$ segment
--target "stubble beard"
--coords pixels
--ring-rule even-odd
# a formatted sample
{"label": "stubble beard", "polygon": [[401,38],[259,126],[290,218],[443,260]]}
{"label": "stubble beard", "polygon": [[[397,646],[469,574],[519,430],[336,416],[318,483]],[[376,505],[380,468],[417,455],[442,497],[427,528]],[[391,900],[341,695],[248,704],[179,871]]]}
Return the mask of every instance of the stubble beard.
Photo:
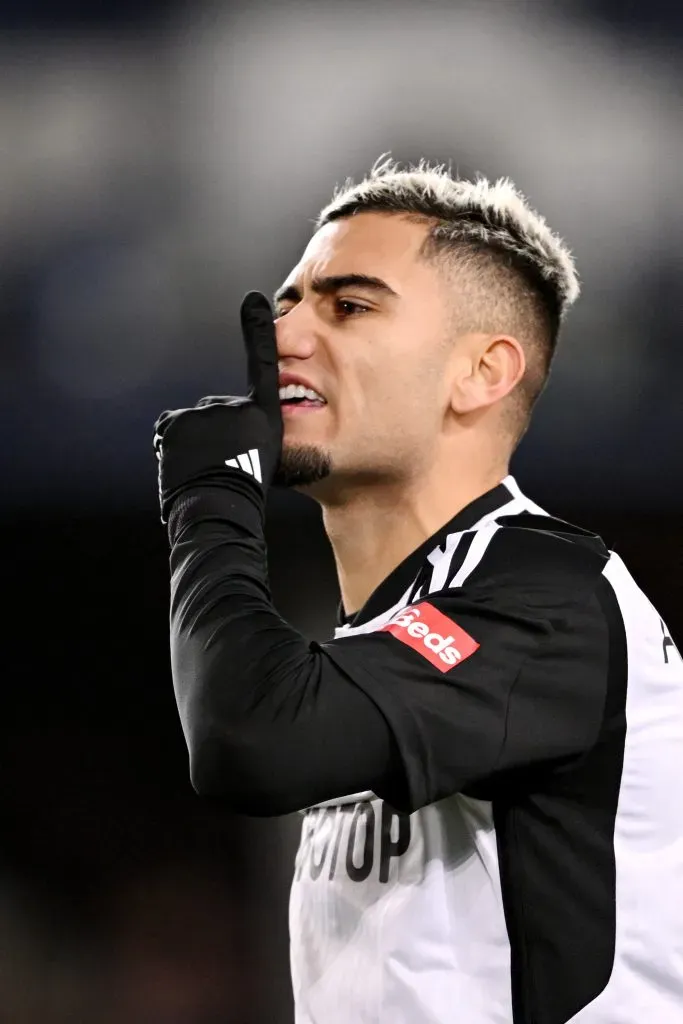
{"label": "stubble beard", "polygon": [[283,447],[280,461],[275,474],[273,482],[277,486],[288,488],[297,488],[311,486],[327,478],[332,473],[332,462],[330,454],[323,449],[312,445],[296,445]]}

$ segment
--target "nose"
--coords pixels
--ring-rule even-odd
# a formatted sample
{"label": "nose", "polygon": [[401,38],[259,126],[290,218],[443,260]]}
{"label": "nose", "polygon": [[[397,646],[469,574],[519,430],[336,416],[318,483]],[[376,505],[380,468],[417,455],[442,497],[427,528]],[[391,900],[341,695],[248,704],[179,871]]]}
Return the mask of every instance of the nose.
{"label": "nose", "polygon": [[275,324],[278,356],[281,360],[289,358],[294,359],[308,359],[314,354],[318,345],[318,338],[315,327],[315,320],[310,310],[306,310],[302,302],[278,319]]}

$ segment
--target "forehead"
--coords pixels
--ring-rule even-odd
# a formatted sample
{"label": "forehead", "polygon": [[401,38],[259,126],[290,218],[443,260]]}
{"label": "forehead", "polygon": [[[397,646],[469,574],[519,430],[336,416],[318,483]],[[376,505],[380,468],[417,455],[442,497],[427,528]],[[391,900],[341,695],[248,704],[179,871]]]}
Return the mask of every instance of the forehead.
{"label": "forehead", "polygon": [[413,221],[402,215],[372,212],[359,214],[329,223],[316,232],[308,244],[299,262],[288,276],[286,284],[300,284],[309,278],[357,273],[380,277],[395,290],[404,291],[409,282],[418,283],[422,277],[433,277],[433,268],[425,261],[419,259],[419,251],[428,231],[427,223]]}

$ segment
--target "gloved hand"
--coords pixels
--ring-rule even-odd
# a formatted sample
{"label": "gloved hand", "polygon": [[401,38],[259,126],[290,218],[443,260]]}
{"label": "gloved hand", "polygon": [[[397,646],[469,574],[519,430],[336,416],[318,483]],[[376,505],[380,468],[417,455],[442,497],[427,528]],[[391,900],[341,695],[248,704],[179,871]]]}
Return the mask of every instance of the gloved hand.
{"label": "gloved hand", "polygon": [[249,292],[244,299],[241,308],[242,331],[247,357],[249,397],[215,396],[202,399],[192,408],[163,412],[156,422],[154,444],[159,464],[159,492],[162,522],[167,523],[172,505],[181,494],[198,485],[221,486],[236,486],[241,490],[257,487],[263,496],[272,479],[280,459],[283,431],[278,389],[278,360],[273,314],[267,298],[259,292]]}

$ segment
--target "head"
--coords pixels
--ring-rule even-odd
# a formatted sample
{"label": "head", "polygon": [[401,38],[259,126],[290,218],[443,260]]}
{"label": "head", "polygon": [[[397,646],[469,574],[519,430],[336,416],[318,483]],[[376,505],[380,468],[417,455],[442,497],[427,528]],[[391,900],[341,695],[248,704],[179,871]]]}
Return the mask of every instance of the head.
{"label": "head", "polygon": [[302,486],[319,496],[362,484],[418,480],[426,474],[489,451],[504,469],[527,427],[534,406],[548,377],[562,319],[580,290],[570,253],[509,180],[456,180],[442,168],[422,164],[405,170],[384,160],[358,186],[348,181],[318,217],[314,236],[275,298],[281,384],[301,382],[320,394],[326,402],[283,403],[285,429],[281,482]]}

